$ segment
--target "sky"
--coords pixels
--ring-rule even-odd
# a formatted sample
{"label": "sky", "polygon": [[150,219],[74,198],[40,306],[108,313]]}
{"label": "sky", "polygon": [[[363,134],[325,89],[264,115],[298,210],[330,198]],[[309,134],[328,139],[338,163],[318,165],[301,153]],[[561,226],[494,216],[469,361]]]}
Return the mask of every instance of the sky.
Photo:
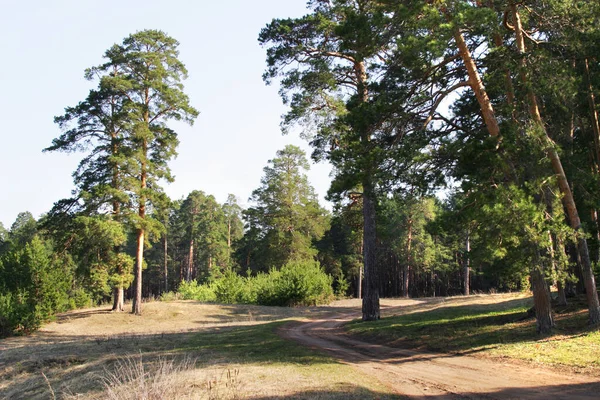
{"label": "sky", "polygon": [[[165,191],[173,200],[183,197],[195,189],[214,195],[221,204],[233,192],[245,206],[252,191],[259,187],[263,169],[276,152],[289,144],[299,145],[310,155],[310,147],[295,133],[282,136],[279,125],[281,116],[286,110],[279,96],[277,83],[267,87],[262,80],[265,63],[265,50],[256,42],[260,29],[274,18],[297,17],[307,13],[306,0],[232,0],[224,2],[200,0],[172,0],[168,2],[156,0],[51,1],[37,0],[11,1],[5,0],[0,18],[0,118],[2,122],[0,152],[0,220],[8,230],[20,212],[29,211],[37,218],[50,209],[55,201],[69,197],[73,188],[72,175],[82,157],[81,153],[41,153],[62,132],[52,119],[63,114],[64,108],[81,102],[98,83],[84,80],[84,69],[103,63],[104,51],[130,34],[145,29],[160,29],[180,42],[180,59],[187,67],[189,76],[185,83],[185,91],[200,114],[193,126],[177,123],[169,125],[179,133],[178,158],[170,162],[176,181],[165,186]],[[331,166],[325,164],[312,164],[308,176],[325,207],[324,195],[329,187]]]}

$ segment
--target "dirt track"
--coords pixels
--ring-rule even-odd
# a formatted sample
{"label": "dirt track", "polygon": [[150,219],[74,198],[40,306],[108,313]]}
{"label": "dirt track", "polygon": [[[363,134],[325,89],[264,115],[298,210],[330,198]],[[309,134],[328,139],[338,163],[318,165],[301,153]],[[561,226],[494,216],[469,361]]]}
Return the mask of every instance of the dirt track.
{"label": "dirt track", "polygon": [[309,347],[323,350],[364,373],[370,375],[400,395],[415,399],[600,399],[600,383],[597,378],[558,372],[524,365],[517,365],[473,357],[431,353],[387,347],[382,345],[367,343],[345,335],[340,327],[345,323],[361,316],[358,312],[339,312],[324,318],[307,320],[297,325],[289,325],[280,332],[283,336],[297,341]]}

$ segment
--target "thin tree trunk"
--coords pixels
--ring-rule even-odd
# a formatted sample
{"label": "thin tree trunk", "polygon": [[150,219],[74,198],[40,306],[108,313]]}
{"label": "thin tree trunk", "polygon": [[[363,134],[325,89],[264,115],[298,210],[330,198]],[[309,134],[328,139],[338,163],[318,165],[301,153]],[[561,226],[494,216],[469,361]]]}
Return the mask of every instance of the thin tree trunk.
{"label": "thin tree trunk", "polygon": [[136,315],[142,315],[142,309],[141,305],[142,301],[142,275],[143,259],[144,243],[144,239],[145,231],[141,227],[138,231],[137,240],[136,263],[134,277],[134,292],[132,308],[132,313]]}
{"label": "thin tree trunk", "polygon": [[464,295],[466,296],[470,295],[470,236],[469,231],[467,231],[466,240],[466,250],[464,264],[463,282],[464,290]]}
{"label": "thin tree trunk", "polygon": [[[147,187],[147,169],[146,160],[142,158],[140,173],[140,190],[138,215],[141,222],[140,228],[138,228],[137,241],[136,260],[134,276],[134,292],[132,308],[132,313],[136,315],[142,315],[142,281],[143,259],[145,234],[145,230],[143,224],[145,222],[146,214],[146,199],[144,192]],[[143,157],[146,157],[148,150],[147,140],[143,139],[142,146]],[[149,120],[148,112],[146,112],[144,117],[147,124]]]}
{"label": "thin tree trunk", "polygon": [[194,254],[194,239],[190,240],[188,257],[188,261],[186,277],[186,281],[191,281],[192,277],[193,266]]}
{"label": "thin tree trunk", "polygon": [[[123,279],[120,279],[119,284],[113,288],[113,303],[112,312],[120,312],[124,311],[124,290]],[[119,189],[119,170],[116,162],[112,162],[112,179],[111,186],[115,191]],[[111,136],[111,149],[113,156],[117,156],[119,149],[117,134],[113,127],[113,132]],[[113,211],[113,217],[115,221],[120,221],[121,217],[120,212],[120,202],[114,198],[112,203]],[[121,263],[118,263],[118,269],[116,272],[122,277],[124,273],[121,267]],[[121,250],[119,246],[114,246],[114,253],[118,256]]]}
{"label": "thin tree trunk", "polygon": [[168,240],[167,235],[165,232],[163,245],[164,247],[164,288],[165,292],[168,292]]}
{"label": "thin tree trunk", "polygon": [[584,61],[585,72],[588,89],[588,100],[590,112],[591,123],[593,128],[596,162],[599,167],[600,165],[600,124],[597,110],[595,100],[595,98],[590,76],[588,59],[586,58]]}
{"label": "thin tree trunk", "polygon": [[409,217],[408,223],[407,242],[406,246],[407,256],[407,261],[404,266],[403,273],[403,297],[408,299],[409,295],[409,289],[411,264],[412,236],[412,218]]}
{"label": "thin tree trunk", "polygon": [[[583,231],[575,202],[559,156],[554,143],[548,134],[540,114],[536,96],[530,88],[526,91],[529,102],[529,109],[531,116],[539,128],[543,130],[545,142],[545,149],[547,154],[550,159],[554,172],[557,177],[559,187],[563,196],[563,201],[571,227],[578,233],[577,245],[579,256],[581,262],[588,304],[589,316],[589,323],[593,325],[600,324],[600,304],[596,287],[595,279],[592,268],[586,239]],[[511,9],[515,32],[517,48],[520,54],[524,55],[526,50],[525,45],[520,17],[516,4],[511,2]],[[520,77],[525,87],[529,87],[524,56],[520,62]]]}

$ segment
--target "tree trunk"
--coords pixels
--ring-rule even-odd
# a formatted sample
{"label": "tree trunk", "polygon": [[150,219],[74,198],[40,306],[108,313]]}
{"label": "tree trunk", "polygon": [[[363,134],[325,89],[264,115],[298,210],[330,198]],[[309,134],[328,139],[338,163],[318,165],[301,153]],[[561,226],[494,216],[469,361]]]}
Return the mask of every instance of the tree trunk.
{"label": "tree trunk", "polygon": [[167,235],[165,232],[163,245],[164,247],[164,288],[165,292],[168,292],[168,242]]}
{"label": "tree trunk", "polygon": [[[145,231],[144,227],[146,211],[146,199],[144,192],[147,186],[147,169],[146,162],[142,159],[140,173],[140,191],[138,215],[140,219],[140,229],[138,227],[136,257],[136,262],[134,274],[134,291],[132,307],[132,313],[136,315],[142,315],[142,278]],[[144,140],[142,144],[142,149],[144,156],[147,154],[147,142]],[[148,114],[146,113],[145,117],[148,122]]]}
{"label": "tree trunk", "polygon": [[[369,321],[378,320],[380,317],[379,284],[378,274],[376,262],[376,209],[375,204],[376,200],[373,179],[374,173],[374,166],[371,158],[371,139],[369,129],[365,127],[361,127],[360,136],[361,143],[367,159],[363,172],[363,177],[362,181],[363,187],[363,252],[364,274],[365,279],[364,292],[362,304],[362,321]],[[354,68],[357,84],[357,91],[360,103],[366,103],[368,99],[367,76],[364,62],[354,62]]]}
{"label": "tree trunk", "polygon": [[124,290],[122,285],[113,288],[113,304],[112,311],[115,312],[120,312],[124,311]]}
{"label": "tree trunk", "polygon": [[498,122],[495,116],[494,110],[477,68],[462,34],[458,28],[455,28],[453,33],[455,41],[459,50],[459,53],[467,70],[470,86],[474,92],[482,113],[483,118],[486,125],[487,129],[491,136],[498,137],[500,132]]}
{"label": "tree trunk", "polygon": [[558,305],[562,306],[566,306],[568,304],[566,294],[566,292],[563,284],[561,280],[557,281],[557,288],[558,294],[557,301]]}
{"label": "tree trunk", "polygon": [[357,297],[358,299],[362,299],[362,292],[363,274],[363,267],[362,264],[359,268],[358,283]]}
{"label": "tree trunk", "polygon": [[143,261],[144,241],[144,237],[145,233],[143,228],[138,230],[137,241],[136,262],[134,280],[134,292],[132,308],[132,313],[136,315],[142,315],[142,309],[141,305],[142,301],[142,277]]}
{"label": "tree trunk", "polygon": [[409,217],[408,223],[407,242],[406,248],[407,252],[407,262],[404,266],[403,271],[403,297],[408,299],[409,295],[410,272],[411,268],[410,263],[411,265],[412,234],[412,219]]}
{"label": "tree trunk", "polygon": [[466,250],[464,264],[463,280],[464,290],[464,295],[466,296],[470,295],[470,235],[467,230],[466,243]]}
{"label": "tree trunk", "polygon": [[[547,334],[551,333],[554,323],[551,310],[551,301],[549,289],[542,270],[540,268],[534,267],[531,274],[536,320],[536,329],[538,334]],[[538,260],[538,264],[542,261]]]}
{"label": "tree trunk", "polygon": [[364,234],[363,238],[364,244],[363,249],[365,282],[364,293],[362,305],[362,321],[371,321],[378,320],[380,316],[379,291],[376,267],[376,244],[375,203],[371,196],[373,196],[372,190],[365,188],[363,200]]}
{"label": "tree trunk", "polygon": [[192,278],[193,265],[194,255],[194,239],[190,240],[190,241],[188,257],[188,261],[186,277],[186,281],[190,281]]}
{"label": "tree trunk", "polygon": [[586,58],[584,61],[585,72],[588,89],[588,101],[589,105],[591,122],[594,136],[593,136],[595,148],[596,163],[600,168],[600,124],[598,115],[596,107],[595,98],[590,76],[588,59]]}
{"label": "tree trunk", "polygon": [[541,117],[536,97],[529,85],[527,75],[524,55],[526,50],[520,17],[515,3],[511,3],[511,7],[516,39],[516,44],[519,52],[522,56],[520,63],[520,78],[525,87],[530,88],[526,91],[529,102],[529,110],[531,116],[539,128],[543,130],[545,142],[545,150],[551,162],[554,172],[557,177],[560,190],[563,197],[563,201],[571,227],[577,232],[577,247],[582,268],[588,304],[589,316],[589,323],[593,325],[600,324],[600,305],[586,239],[584,233],[581,228],[581,224],[576,205],[558,153],[555,144],[549,136],[546,130]]}

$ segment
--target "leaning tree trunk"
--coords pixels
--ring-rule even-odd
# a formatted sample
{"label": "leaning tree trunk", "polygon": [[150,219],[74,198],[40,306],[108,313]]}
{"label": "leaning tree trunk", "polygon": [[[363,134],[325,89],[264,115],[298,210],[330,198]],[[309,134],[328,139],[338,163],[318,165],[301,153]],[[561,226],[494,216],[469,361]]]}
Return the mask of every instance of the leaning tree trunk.
{"label": "leaning tree trunk", "polygon": [[[460,30],[455,28],[454,33],[454,37],[459,50],[459,53],[466,67],[469,78],[470,85],[475,94],[483,116],[488,131],[492,137],[498,137],[500,132],[498,122],[492,105],[489,98],[469,49]],[[537,285],[533,285],[534,295],[540,302],[547,300],[549,304],[541,305],[536,310],[536,317],[542,320],[540,326],[545,327],[549,324],[543,322],[553,318],[548,311],[550,308],[550,299],[546,297],[543,293],[536,293],[535,290],[542,290],[541,285]],[[532,281],[540,278],[532,276]],[[545,315],[539,314],[546,311]],[[550,324],[550,327],[554,324]]]}
{"label": "leaning tree trunk", "polygon": [[577,234],[577,247],[582,267],[588,305],[589,315],[589,323],[593,325],[600,324],[600,305],[586,239],[583,231],[575,202],[558,153],[555,144],[548,134],[540,114],[536,97],[528,82],[524,55],[526,50],[522,27],[520,17],[515,3],[511,3],[511,11],[513,19],[517,48],[522,57],[520,63],[520,77],[524,87],[528,88],[527,92],[529,104],[530,115],[539,128],[543,130],[545,143],[545,150],[551,162],[554,172],[557,177],[560,190],[563,197],[563,202],[571,227]]}

